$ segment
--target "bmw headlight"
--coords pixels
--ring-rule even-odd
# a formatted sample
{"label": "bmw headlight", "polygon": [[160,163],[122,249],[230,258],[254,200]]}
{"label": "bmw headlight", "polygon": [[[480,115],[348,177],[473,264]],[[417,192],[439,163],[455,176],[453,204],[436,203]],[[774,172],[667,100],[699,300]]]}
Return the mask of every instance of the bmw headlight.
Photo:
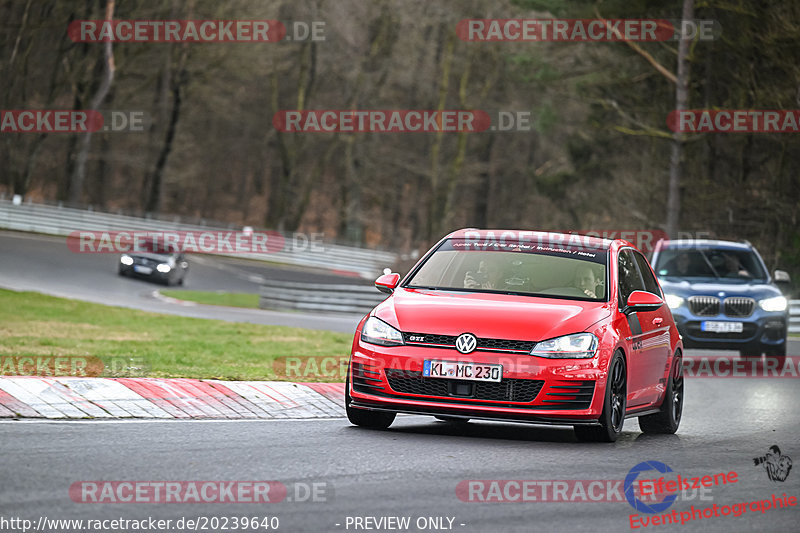
{"label": "bmw headlight", "polygon": [[133,260],[130,256],[126,255],[122,255],[120,258],[120,262],[124,265],[128,266],[132,265],[134,261]]}
{"label": "bmw headlight", "polygon": [[403,340],[402,333],[393,327],[378,318],[370,317],[364,324],[361,335],[361,340],[365,342],[385,346],[395,346],[404,344]]}
{"label": "bmw headlight", "polygon": [[169,264],[163,263],[157,265],[156,269],[160,272],[162,273],[166,273],[170,272],[171,268]]}
{"label": "bmw headlight", "polygon": [[664,298],[667,304],[670,309],[675,309],[680,307],[684,303],[684,298],[676,295],[670,294],[664,294]]}
{"label": "bmw headlight", "polygon": [[759,302],[760,307],[765,311],[770,312],[781,312],[786,310],[787,306],[787,299],[782,296],[773,297],[761,300]]}
{"label": "bmw headlight", "polygon": [[578,333],[564,336],[540,342],[535,345],[530,354],[534,356],[549,358],[590,358],[594,356],[596,351],[598,342],[596,336],[590,333]]}

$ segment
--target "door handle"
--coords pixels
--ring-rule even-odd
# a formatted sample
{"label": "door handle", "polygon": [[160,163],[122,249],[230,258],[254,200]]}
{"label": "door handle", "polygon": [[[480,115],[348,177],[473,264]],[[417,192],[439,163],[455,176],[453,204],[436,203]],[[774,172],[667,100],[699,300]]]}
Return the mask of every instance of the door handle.
{"label": "door handle", "polygon": [[663,320],[662,318],[658,317],[657,317],[653,319],[652,323],[656,326],[660,326]]}

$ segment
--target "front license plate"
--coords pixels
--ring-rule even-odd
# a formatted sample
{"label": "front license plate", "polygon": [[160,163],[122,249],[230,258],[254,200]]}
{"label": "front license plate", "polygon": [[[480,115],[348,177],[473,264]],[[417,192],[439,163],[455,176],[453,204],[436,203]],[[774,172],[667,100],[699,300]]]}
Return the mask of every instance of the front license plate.
{"label": "front license plate", "polygon": [[502,380],[502,365],[496,364],[486,364],[467,362],[457,362],[430,360],[424,360],[423,377],[465,380],[499,382]]}
{"label": "front license plate", "polygon": [[743,322],[732,322],[710,321],[703,321],[701,324],[701,329],[702,331],[718,333],[739,333],[743,332]]}
{"label": "front license plate", "polygon": [[147,274],[151,274],[153,270],[152,268],[144,266],[138,265],[134,265],[134,270],[136,273]]}

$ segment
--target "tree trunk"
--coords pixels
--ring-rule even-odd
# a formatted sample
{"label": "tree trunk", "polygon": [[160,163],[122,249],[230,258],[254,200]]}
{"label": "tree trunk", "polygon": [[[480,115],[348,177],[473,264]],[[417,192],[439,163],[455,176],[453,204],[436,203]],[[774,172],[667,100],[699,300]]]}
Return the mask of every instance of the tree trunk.
{"label": "tree trunk", "polygon": [[[680,215],[680,188],[683,148],[685,138],[682,132],[678,131],[673,133],[671,146],[667,208],[666,232],[670,238],[676,238],[679,229]],[[689,64],[688,57],[690,39],[681,37],[678,49],[677,68],[676,101],[675,110],[679,112],[687,109],[688,97]],[[682,20],[692,20],[694,0],[684,0],[682,12]]]}
{"label": "tree trunk", "polygon": [[[86,164],[91,143],[92,131],[86,131],[79,142],[79,149],[76,160],[74,171],[71,178],[69,197],[70,203],[77,204],[81,201],[86,172]],[[108,92],[113,81],[115,69],[112,43],[110,39],[103,43],[104,61],[104,77],[97,91],[90,104],[90,111],[97,111]],[[105,20],[109,21],[113,19],[115,4],[115,0],[106,0]]]}

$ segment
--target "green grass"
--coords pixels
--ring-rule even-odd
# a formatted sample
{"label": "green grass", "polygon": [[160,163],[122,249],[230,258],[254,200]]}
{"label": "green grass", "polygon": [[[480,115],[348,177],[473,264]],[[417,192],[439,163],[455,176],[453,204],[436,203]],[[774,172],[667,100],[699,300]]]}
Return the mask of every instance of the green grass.
{"label": "green grass", "polygon": [[168,290],[160,290],[161,294],[173,298],[205,304],[248,308],[258,308],[259,297],[258,294],[239,293],[232,293],[221,291],[208,292],[204,291]]}
{"label": "green grass", "polygon": [[[33,292],[15,292],[0,289],[0,363],[13,360],[13,356],[93,356],[101,358],[109,369],[108,359],[131,361],[137,375],[156,377],[181,377],[234,380],[260,380],[283,379],[272,370],[273,361],[284,356],[324,356],[347,357],[353,335],[299,328],[239,323],[165,315],[53,297]],[[306,381],[343,381],[338,375],[327,378],[311,374],[295,380]]]}

